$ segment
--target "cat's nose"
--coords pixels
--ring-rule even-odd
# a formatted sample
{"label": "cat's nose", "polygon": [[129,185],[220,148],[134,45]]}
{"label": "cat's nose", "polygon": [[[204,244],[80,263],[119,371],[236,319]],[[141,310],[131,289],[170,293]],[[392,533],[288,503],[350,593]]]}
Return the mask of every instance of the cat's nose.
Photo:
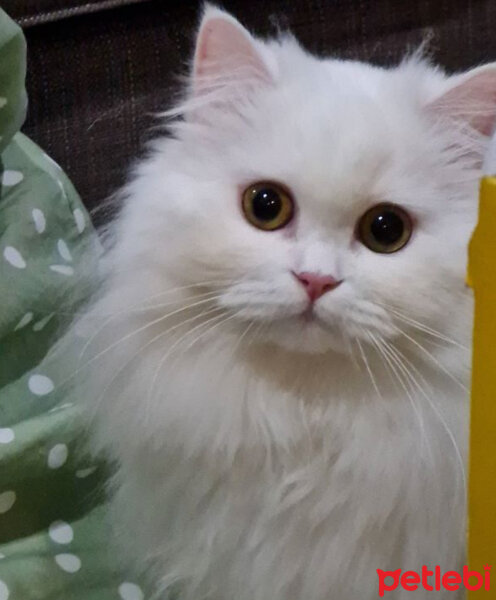
{"label": "cat's nose", "polygon": [[311,302],[314,302],[324,294],[334,289],[340,285],[342,281],[337,280],[333,277],[329,275],[324,275],[317,273],[309,272],[293,273],[295,276],[305,289]]}

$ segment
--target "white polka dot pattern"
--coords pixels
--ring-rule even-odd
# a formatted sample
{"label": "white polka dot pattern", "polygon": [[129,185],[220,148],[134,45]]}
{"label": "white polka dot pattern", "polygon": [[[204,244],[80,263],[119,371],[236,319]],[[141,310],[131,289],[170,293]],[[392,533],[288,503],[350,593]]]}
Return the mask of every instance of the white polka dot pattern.
{"label": "white polka dot pattern", "polygon": [[0,428],[0,444],[8,444],[15,440],[15,436],[14,431],[10,428]]}
{"label": "white polka dot pattern", "polygon": [[26,268],[26,263],[20,252],[15,248],[11,246],[7,246],[4,250],[3,255],[5,260],[12,266],[19,269],[23,269]]}
{"label": "white polka dot pattern", "polygon": [[71,526],[67,523],[63,521],[56,521],[49,525],[49,537],[55,542],[59,544],[67,544],[71,543],[74,537],[73,530]]}
{"label": "white polka dot pattern", "polygon": [[16,499],[16,493],[11,490],[0,493],[0,515],[4,514],[10,510],[15,503]]}
{"label": "white polka dot pattern", "polygon": [[55,264],[57,265],[50,265],[50,269],[53,271],[66,276],[71,276],[75,273],[73,267],[66,265],[59,265]]}
{"label": "white polka dot pattern", "polygon": [[37,322],[33,325],[33,331],[38,332],[42,330],[54,316],[55,313],[51,313]]}
{"label": "white polka dot pattern", "polygon": [[33,320],[33,316],[34,316],[32,312],[28,312],[23,316],[14,329],[14,331],[21,329],[26,326]]}
{"label": "white polka dot pattern", "polygon": [[24,178],[23,174],[19,171],[11,170],[4,170],[2,177],[2,185],[7,187],[11,187],[16,185],[20,183]]}
{"label": "white polka dot pattern", "polygon": [[29,377],[28,384],[29,390],[34,394],[38,396],[43,396],[48,394],[53,391],[54,387],[53,381],[48,377],[44,375],[40,374],[34,374]]}
{"label": "white polka dot pattern", "polygon": [[83,479],[89,476],[94,473],[97,469],[96,465],[91,467],[86,468],[78,470],[77,470],[75,474],[77,478]]}
{"label": "white polka dot pattern", "polygon": [[80,570],[81,566],[81,560],[76,555],[68,553],[62,553],[55,556],[55,560],[59,567],[66,572],[70,573],[74,573]]}
{"label": "white polka dot pattern", "polygon": [[118,590],[121,600],[143,600],[144,596],[142,591],[140,587],[133,583],[128,582],[124,582],[119,586]]}
{"label": "white polka dot pattern", "polygon": [[68,456],[68,448],[66,444],[57,444],[51,448],[48,455],[48,459],[47,463],[50,469],[57,469],[61,467],[66,463]]}
{"label": "white polka dot pattern", "polygon": [[36,208],[32,210],[32,216],[34,223],[36,231],[41,234],[45,231],[46,227],[46,220],[43,212],[39,209]]}
{"label": "white polka dot pattern", "polygon": [[69,262],[72,262],[72,256],[68,247],[66,243],[63,239],[59,239],[57,242],[57,249],[61,257],[65,260]]}
{"label": "white polka dot pattern", "polygon": [[79,233],[83,232],[85,228],[85,219],[82,211],[78,208],[76,208],[73,212],[74,219],[76,224],[76,227]]}

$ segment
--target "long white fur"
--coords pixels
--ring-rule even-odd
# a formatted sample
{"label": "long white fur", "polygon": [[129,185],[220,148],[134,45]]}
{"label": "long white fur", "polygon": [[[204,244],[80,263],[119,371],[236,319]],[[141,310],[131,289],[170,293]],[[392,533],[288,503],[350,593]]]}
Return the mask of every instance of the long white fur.
{"label": "long white fur", "polygon": [[[252,37],[231,16],[207,6],[199,35],[201,45],[206,26],[214,38],[219,22],[230,24],[232,61],[209,55],[209,45],[195,63],[208,58],[206,77],[171,114],[183,115],[170,125],[171,135],[156,140],[148,157],[138,165],[123,193],[124,207],[113,227],[114,245],[108,254],[101,292],[78,327],[89,337],[82,361],[94,450],[105,452],[116,467],[113,495],[113,519],[122,554],[148,572],[161,599],[168,588],[178,586],[182,600],[366,600],[378,597],[377,569],[420,569],[423,564],[458,570],[464,560],[467,427],[472,298],[464,283],[467,245],[477,214],[477,185],[486,138],[451,110],[456,106],[455,86],[471,86],[471,76],[452,79],[415,56],[392,69],[310,56],[289,36],[266,43]],[[395,202],[411,213],[415,223],[413,237],[405,249],[390,255],[372,253],[355,238],[355,224],[366,209],[381,201]],[[291,190],[297,205],[296,221],[285,230],[270,233],[254,229],[241,215],[239,195],[245,184],[267,179],[281,182]],[[290,271],[320,271],[345,281],[318,301],[315,309],[322,325],[298,318],[306,303],[305,293]],[[474,95],[459,94],[466,114],[483,108],[492,120],[489,83]],[[389,598],[458,598],[455,592],[398,591]],[[246,64],[235,48],[240,35],[254,50]]]}

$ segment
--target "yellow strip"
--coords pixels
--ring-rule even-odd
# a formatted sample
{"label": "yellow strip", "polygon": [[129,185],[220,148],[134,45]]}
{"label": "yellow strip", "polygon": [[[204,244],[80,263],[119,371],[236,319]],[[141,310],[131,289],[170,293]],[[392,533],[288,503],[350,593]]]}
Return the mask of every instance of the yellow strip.
{"label": "yellow strip", "polygon": [[468,593],[468,600],[483,599],[496,600],[496,178],[484,178],[481,185],[479,212],[479,222],[470,243],[468,280],[474,289],[475,303],[472,381],[471,418],[469,501],[468,511],[469,527],[468,562],[471,569],[483,572],[484,565],[492,565],[490,591],[472,591]]}

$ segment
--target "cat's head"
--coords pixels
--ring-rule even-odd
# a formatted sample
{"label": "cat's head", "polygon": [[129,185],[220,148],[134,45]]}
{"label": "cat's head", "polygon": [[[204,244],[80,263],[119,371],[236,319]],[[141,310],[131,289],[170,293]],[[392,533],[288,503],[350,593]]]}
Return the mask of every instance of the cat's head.
{"label": "cat's head", "polygon": [[291,36],[265,43],[251,36],[232,16],[208,6],[199,30],[187,97],[175,112],[181,117],[172,125],[172,138],[157,141],[152,156],[141,165],[127,190],[129,199],[118,228],[117,252],[125,270],[139,272],[138,294],[145,298],[169,288],[181,287],[190,301],[212,292],[207,304],[212,325],[234,327],[249,340],[248,326],[257,339],[308,352],[347,351],[350,344],[398,337],[400,330],[417,326],[456,339],[458,322],[470,315],[456,316],[457,307],[468,306],[465,283],[466,249],[477,211],[477,181],[487,136],[492,132],[496,110],[496,66],[491,65],[449,78],[414,55],[395,68],[384,69],[356,62],[315,58],[303,50]]}

